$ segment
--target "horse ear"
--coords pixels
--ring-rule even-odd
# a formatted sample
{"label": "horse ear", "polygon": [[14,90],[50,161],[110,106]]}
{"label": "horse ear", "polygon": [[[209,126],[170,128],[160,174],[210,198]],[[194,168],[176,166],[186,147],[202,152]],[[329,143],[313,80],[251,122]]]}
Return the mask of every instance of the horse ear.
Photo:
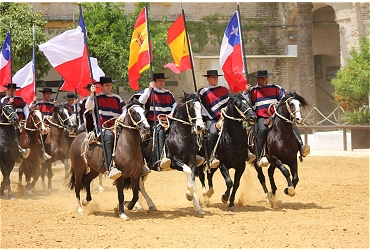
{"label": "horse ear", "polygon": [[184,97],[188,96],[188,95],[183,89],[183,95]]}

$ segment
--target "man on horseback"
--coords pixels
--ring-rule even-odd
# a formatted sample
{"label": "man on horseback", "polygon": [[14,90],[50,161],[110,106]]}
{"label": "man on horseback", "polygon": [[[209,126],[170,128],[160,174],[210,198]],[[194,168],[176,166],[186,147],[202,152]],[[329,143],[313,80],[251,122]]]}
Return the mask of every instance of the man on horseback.
{"label": "man on horseback", "polygon": [[227,106],[227,103],[229,99],[229,90],[225,87],[218,85],[218,77],[223,75],[219,75],[217,70],[208,70],[206,75],[201,75],[207,78],[208,86],[198,90],[202,106],[202,114],[203,120],[206,124],[206,128],[208,129],[209,133],[206,143],[207,143],[207,154],[211,161],[210,166],[212,168],[217,168],[221,162],[215,158],[211,159],[212,155],[211,155],[216,143],[218,135],[218,131],[216,127],[216,122],[220,119],[221,115],[221,109]]}
{"label": "man on horseback", "polygon": [[[7,95],[1,99],[1,103],[4,104],[12,104],[12,105],[15,109],[18,116],[20,122],[27,120],[29,114],[29,110],[27,104],[22,97],[18,96],[16,96],[16,89],[19,89],[15,83],[10,83],[6,86],[7,90]],[[19,151],[23,159],[28,157],[30,153],[30,149],[29,148],[23,149],[20,145],[20,131],[19,127],[15,127],[15,140],[18,146]]]}
{"label": "man on horseback", "polygon": [[[177,104],[173,95],[168,89],[164,89],[165,83],[166,78],[164,73],[154,73],[152,82],[150,82],[149,87],[145,89],[143,93],[139,96],[139,102],[145,105],[145,109],[147,112],[146,116],[150,126],[152,134],[156,131],[157,136],[153,137],[158,139],[158,143],[160,158],[161,158],[160,167],[162,169],[166,169],[170,168],[171,160],[167,157],[163,151],[166,137],[164,128],[157,123],[159,122],[158,115],[163,114],[167,115],[172,116]],[[154,118],[156,121],[158,127],[154,128]],[[153,106],[153,97],[154,99],[154,103],[155,109]],[[154,97],[151,93],[153,89]],[[153,116],[155,112],[156,117]]]}
{"label": "man on horseback", "polygon": [[70,116],[75,115],[77,118],[77,113],[81,112],[80,111],[80,107],[79,107],[77,98],[75,94],[73,93],[68,93],[67,95],[63,97],[63,98],[67,100],[67,102],[65,102],[63,106],[67,109]]}
{"label": "man on horseback", "polygon": [[[102,125],[104,124],[104,127],[109,128],[113,126],[115,122],[112,118],[116,118],[120,117],[122,113],[125,113],[124,109],[125,103],[119,95],[112,93],[112,89],[113,87],[112,82],[116,82],[109,76],[101,76],[99,82],[102,88],[102,91],[94,98],[96,90],[95,84],[91,85],[90,92],[90,96],[87,98],[85,107],[87,111],[92,111],[93,115],[93,119],[95,120],[99,117],[100,121],[101,128],[99,128],[98,133],[102,133],[102,142],[104,145],[104,158],[107,162],[106,166],[106,173],[110,179],[115,179],[119,178],[122,174],[122,172],[116,168],[114,161],[112,158],[113,151],[114,137],[110,129],[104,129]],[[96,112],[94,112],[95,108],[95,99],[96,97],[97,104],[99,108],[99,115],[98,117]],[[87,131],[91,131],[95,128],[87,127]]]}
{"label": "man on horseback", "polygon": [[[36,107],[38,106],[44,117],[47,116],[52,116],[54,107],[57,102],[56,101],[52,102],[50,101],[51,99],[52,94],[55,93],[51,88],[42,88],[44,89],[38,92],[44,93],[43,94],[43,98],[42,100],[38,100],[38,98],[35,94],[33,102],[28,106],[32,107]],[[42,146],[42,151],[41,160],[44,161],[50,159],[51,157],[50,155],[46,153],[44,145],[45,137],[46,139],[47,134],[43,134],[42,137],[42,143],[41,148]]]}
{"label": "man on horseback", "polygon": [[[256,75],[257,79],[257,84],[253,87],[247,86],[246,90],[243,94],[245,95],[246,99],[250,101],[253,109],[257,117],[257,121],[258,131],[256,136],[255,134],[255,153],[257,158],[257,162],[258,166],[263,167],[267,167],[269,164],[267,157],[261,155],[263,148],[265,144],[268,132],[269,116],[269,112],[268,110],[271,104],[274,104],[280,101],[284,95],[285,90],[278,85],[268,83],[268,76],[272,75],[267,72],[267,70],[258,70]],[[299,142],[301,155],[305,157],[310,153],[310,149],[309,145],[303,145],[303,143],[298,129],[296,125],[293,125],[293,129],[296,136]],[[273,113],[273,109],[271,109],[270,113]]]}

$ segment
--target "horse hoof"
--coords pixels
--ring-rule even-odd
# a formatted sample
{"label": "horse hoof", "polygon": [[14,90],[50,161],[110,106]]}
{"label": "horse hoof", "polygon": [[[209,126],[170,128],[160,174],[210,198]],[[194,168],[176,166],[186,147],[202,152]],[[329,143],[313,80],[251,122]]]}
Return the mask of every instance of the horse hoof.
{"label": "horse hoof", "polygon": [[78,207],[78,213],[79,215],[83,215],[83,211],[84,212],[82,208],[83,207]]}
{"label": "horse hoof", "polygon": [[208,197],[208,198],[212,198],[210,197],[214,194],[214,190],[212,186],[211,189],[210,187],[206,194]]}
{"label": "horse hoof", "polygon": [[224,204],[226,204],[228,201],[228,197],[225,196],[227,195],[222,195],[222,199],[221,199]]}
{"label": "horse hoof", "polygon": [[186,198],[190,201],[194,200],[193,199],[193,196],[192,196],[188,194],[186,194]]}
{"label": "horse hoof", "polygon": [[98,191],[100,192],[104,192],[105,191],[103,186],[99,185]]}
{"label": "horse hoof", "polygon": [[204,217],[205,213],[203,210],[199,210],[198,209],[197,214],[199,217]]}
{"label": "horse hoof", "polygon": [[157,211],[157,208],[154,206],[149,206],[149,210],[152,211]]}
{"label": "horse hoof", "polygon": [[295,191],[294,187],[291,186],[287,188],[287,194],[292,197],[295,196]]}
{"label": "horse hoof", "polygon": [[88,201],[85,199],[83,199],[82,204],[83,206],[87,206],[88,205],[90,201]]}
{"label": "horse hoof", "polygon": [[210,203],[209,199],[207,195],[204,195],[203,197],[203,201],[204,205],[209,206],[210,204]]}
{"label": "horse hoof", "polygon": [[235,211],[235,207],[233,206],[230,207],[230,205],[227,209],[228,211],[233,212]]}
{"label": "horse hoof", "polygon": [[121,215],[120,213],[120,218],[124,221],[128,221],[129,219],[129,217],[123,213]]}
{"label": "horse hoof", "polygon": [[33,196],[34,195],[32,191],[30,190],[26,190],[26,191],[28,195],[29,196]]}
{"label": "horse hoof", "polygon": [[8,198],[10,199],[8,200],[13,200],[17,199],[13,196],[12,196]]}

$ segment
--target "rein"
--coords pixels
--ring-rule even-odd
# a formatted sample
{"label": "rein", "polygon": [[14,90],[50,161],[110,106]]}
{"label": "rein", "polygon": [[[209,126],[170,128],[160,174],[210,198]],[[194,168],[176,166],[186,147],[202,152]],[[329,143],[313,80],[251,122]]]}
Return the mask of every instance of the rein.
{"label": "rein", "polygon": [[9,122],[10,123],[4,123],[0,122],[0,125],[12,125],[12,122],[11,124],[10,120],[11,114],[12,116],[14,112],[16,115],[16,112],[15,111],[11,112],[8,116],[4,111],[5,106],[3,106],[2,111],[2,113]]}
{"label": "rein", "polygon": [[[59,124],[55,123],[51,120],[50,121],[50,117],[47,116],[43,118],[45,119],[52,125],[56,127],[61,129],[65,129],[65,127]],[[62,124],[64,123],[65,119],[64,122],[63,119],[62,120],[59,114],[57,114],[60,122],[61,121],[63,121],[63,122]],[[68,117],[66,120],[69,119]]]}
{"label": "rein", "polygon": [[[288,119],[277,112],[277,109],[278,105],[270,104],[269,108],[268,109],[269,115],[272,119],[275,115],[275,114],[286,122],[293,124],[296,122],[293,120]],[[286,99],[285,102],[284,102],[287,108],[288,113],[290,114],[290,118],[294,118],[296,113],[300,111],[300,109],[293,112],[291,110],[289,106],[289,105],[288,101],[295,98],[294,97],[290,97]],[[270,115],[270,108],[273,105],[274,110],[274,114],[272,115]]]}
{"label": "rein", "polygon": [[238,107],[234,105],[234,107],[242,117],[243,118],[237,118],[229,116],[226,113],[226,107],[221,109],[221,116],[236,121],[241,122],[245,120],[246,120],[246,118],[245,113],[249,111],[250,110],[252,109],[250,108],[246,109],[243,113]]}
{"label": "rein", "polygon": [[37,124],[34,120],[34,118],[35,117],[31,116],[32,121],[35,128],[28,128],[26,123],[23,128],[28,131],[40,131],[42,130],[37,128],[40,123],[42,123],[42,120],[40,120]]}

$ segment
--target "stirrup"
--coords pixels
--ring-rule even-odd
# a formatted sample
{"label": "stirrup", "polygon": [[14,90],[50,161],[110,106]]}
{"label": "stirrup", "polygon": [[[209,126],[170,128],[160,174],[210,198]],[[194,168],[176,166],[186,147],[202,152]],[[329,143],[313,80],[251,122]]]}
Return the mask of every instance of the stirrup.
{"label": "stirrup", "polygon": [[249,163],[253,162],[256,158],[256,155],[251,153],[248,149],[248,157],[247,162]]}
{"label": "stirrup", "polygon": [[301,148],[300,152],[303,157],[306,157],[309,153],[310,155],[310,146],[308,145],[302,145]]}
{"label": "stirrup", "polygon": [[171,161],[169,158],[163,157],[160,162],[160,166],[161,170],[168,170],[170,169]]}
{"label": "stirrup", "polygon": [[261,158],[258,162],[258,166],[261,167],[268,167],[269,165],[268,159],[264,156],[265,157],[261,157]]}
{"label": "stirrup", "polygon": [[108,175],[109,178],[115,180],[119,178],[122,174],[122,172],[115,167],[112,167],[109,172]]}
{"label": "stirrup", "polygon": [[197,155],[196,156],[196,166],[198,167],[202,165],[205,161],[205,158],[201,156]]}
{"label": "stirrup", "polygon": [[48,160],[52,158],[51,156],[44,151],[42,151],[41,158],[40,156],[41,160]]}
{"label": "stirrup", "polygon": [[28,158],[28,157],[30,154],[30,150],[31,149],[27,148],[26,149],[20,148],[20,152],[22,156],[22,158]]}
{"label": "stirrup", "polygon": [[215,158],[211,160],[210,164],[210,168],[216,168],[220,165],[220,161],[217,159]]}

